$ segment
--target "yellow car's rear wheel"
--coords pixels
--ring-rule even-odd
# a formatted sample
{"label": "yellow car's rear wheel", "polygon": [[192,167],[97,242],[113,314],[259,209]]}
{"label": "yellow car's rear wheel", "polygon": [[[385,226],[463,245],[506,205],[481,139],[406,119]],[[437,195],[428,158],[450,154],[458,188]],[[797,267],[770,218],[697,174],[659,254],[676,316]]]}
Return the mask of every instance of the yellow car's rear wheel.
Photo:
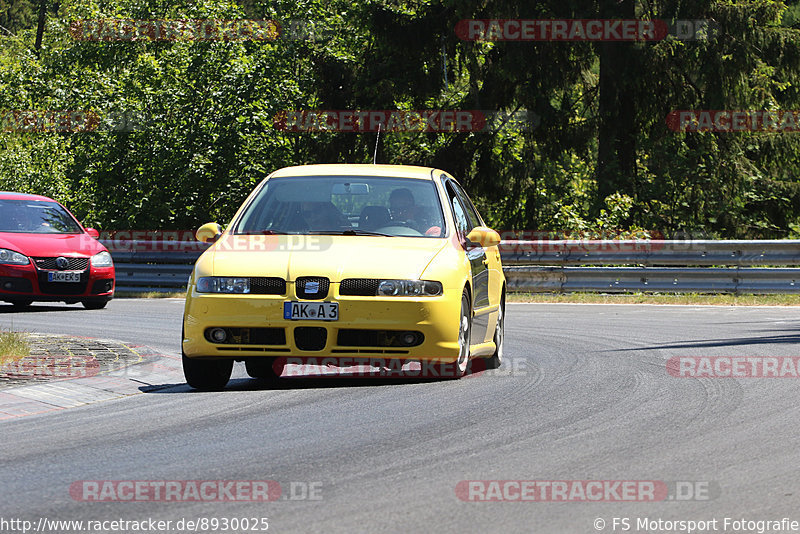
{"label": "yellow car's rear wheel", "polygon": [[505,303],[505,294],[502,295],[499,309],[497,321],[493,340],[495,344],[496,349],[493,355],[486,359],[486,365],[487,369],[495,369],[501,366],[503,361],[504,339],[504,319],[505,313],[504,309]]}

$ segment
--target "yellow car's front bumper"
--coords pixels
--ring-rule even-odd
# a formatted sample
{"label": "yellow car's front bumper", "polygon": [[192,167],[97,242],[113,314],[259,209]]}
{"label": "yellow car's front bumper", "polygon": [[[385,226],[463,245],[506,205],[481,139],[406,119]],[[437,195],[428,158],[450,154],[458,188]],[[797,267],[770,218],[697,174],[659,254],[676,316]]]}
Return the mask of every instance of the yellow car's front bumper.
{"label": "yellow car's front bumper", "polygon": [[[288,296],[241,294],[199,294],[191,286],[187,299],[184,320],[183,352],[188,357],[225,357],[236,358],[290,356],[294,357],[377,358],[446,362],[456,361],[459,352],[458,339],[461,292],[445,290],[443,295],[435,297],[391,297],[339,296],[337,283],[331,283],[333,298],[325,300],[339,303],[339,319],[335,321],[307,320],[288,320],[283,318],[283,306],[286,301],[320,302],[294,298],[290,287]],[[340,330],[399,331],[421,332],[425,339],[416,346],[398,346],[352,345],[352,339],[340,339]],[[269,328],[283,329],[285,340],[284,344],[249,344],[246,339],[229,339],[224,343],[214,343],[207,338],[205,331],[214,327],[237,329]],[[302,350],[297,342],[305,333],[296,329],[308,327],[326,329],[324,347],[319,350]],[[338,344],[341,340],[351,344]]]}

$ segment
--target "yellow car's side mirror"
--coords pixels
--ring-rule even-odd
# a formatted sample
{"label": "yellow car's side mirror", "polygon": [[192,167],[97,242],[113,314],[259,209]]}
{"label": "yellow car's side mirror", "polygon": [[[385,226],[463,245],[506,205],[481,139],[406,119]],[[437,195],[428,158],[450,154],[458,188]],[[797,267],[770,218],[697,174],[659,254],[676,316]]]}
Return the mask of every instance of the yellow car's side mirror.
{"label": "yellow car's side mirror", "polygon": [[501,241],[501,237],[499,233],[494,230],[484,226],[478,226],[473,228],[466,237],[470,242],[477,243],[486,248],[498,245]]}
{"label": "yellow car's side mirror", "polygon": [[203,224],[196,232],[195,236],[198,241],[206,243],[213,243],[219,238],[222,233],[222,229],[220,225],[214,222]]}

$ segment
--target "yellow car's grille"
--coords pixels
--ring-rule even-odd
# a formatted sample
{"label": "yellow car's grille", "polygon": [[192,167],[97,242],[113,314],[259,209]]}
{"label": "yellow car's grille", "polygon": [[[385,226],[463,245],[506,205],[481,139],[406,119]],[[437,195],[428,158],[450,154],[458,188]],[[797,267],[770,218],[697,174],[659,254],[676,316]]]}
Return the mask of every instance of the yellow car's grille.
{"label": "yellow car's grille", "polygon": [[325,277],[298,277],[295,283],[295,290],[298,297],[305,299],[323,299],[327,297],[329,290],[329,279]]}
{"label": "yellow car's grille", "polygon": [[298,327],[294,329],[294,336],[295,344],[298,349],[306,351],[318,351],[323,350],[327,342],[327,329],[322,327]]}
{"label": "yellow car's grille", "polygon": [[341,281],[339,291],[340,295],[353,296],[376,296],[378,287],[380,280],[378,279],[364,279],[350,278]]}
{"label": "yellow car's grille", "polygon": [[250,277],[250,292],[253,294],[261,294],[282,295],[286,294],[286,282],[284,279],[276,277]]}

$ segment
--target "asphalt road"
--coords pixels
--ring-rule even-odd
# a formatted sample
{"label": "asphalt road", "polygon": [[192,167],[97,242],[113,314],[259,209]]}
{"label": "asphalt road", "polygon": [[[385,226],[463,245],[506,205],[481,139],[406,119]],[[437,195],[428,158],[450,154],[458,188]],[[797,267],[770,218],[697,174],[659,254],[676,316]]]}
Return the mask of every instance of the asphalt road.
{"label": "asphalt road", "polygon": [[[666,361],[673,356],[800,356],[800,309],[605,305],[511,304],[507,314],[506,372],[453,381],[290,379],[274,386],[243,378],[234,379],[224,392],[198,393],[181,384],[121,399],[0,423],[0,518],[76,520],[238,518],[268,517],[269,532],[622,532],[624,527],[612,518],[629,518],[630,532],[675,532],[687,530],[641,529],[636,520],[717,520],[715,532],[753,532],[724,526],[724,518],[759,520],[800,519],[800,478],[797,474],[799,386],[796,378],[676,378],[667,372]],[[109,338],[146,344],[173,354],[179,351],[181,300],[115,300],[103,312],[56,306],[9,314],[0,304],[0,327]],[[658,481],[690,483],[701,499],[648,502],[463,502],[455,491],[463,480],[612,481]],[[82,480],[275,480],[299,498],[266,503],[82,502],[70,497],[69,485]],[[315,500],[301,499],[308,486],[317,494]]]}

